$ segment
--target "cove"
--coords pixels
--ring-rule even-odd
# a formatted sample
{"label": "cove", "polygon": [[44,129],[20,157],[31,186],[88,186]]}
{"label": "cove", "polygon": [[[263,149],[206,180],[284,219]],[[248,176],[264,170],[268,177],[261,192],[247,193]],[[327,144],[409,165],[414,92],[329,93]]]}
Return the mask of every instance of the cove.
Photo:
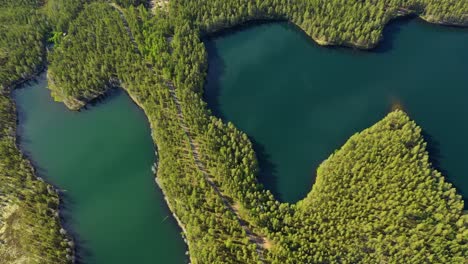
{"label": "cove", "polygon": [[77,257],[79,263],[127,264],[132,263],[169,263],[180,264],[188,261],[184,254],[187,249],[181,237],[180,230],[167,207],[160,192],[155,183],[151,167],[155,160],[154,147],[150,134],[150,127],[144,114],[123,91],[116,91],[97,105],[80,112],[72,112],[66,109],[64,105],[53,101],[48,90],[46,78],[43,74],[36,82],[14,92],[19,115],[19,132],[21,148],[35,164],[40,176],[58,188],[62,190],[63,207],[61,213],[65,220],[66,228],[71,231],[77,244]]}
{"label": "cove", "polygon": [[375,51],[359,51],[347,48],[320,47],[295,27],[287,23],[262,24],[210,38],[205,41],[209,57],[209,69],[204,97],[214,114],[233,123],[252,139],[260,167],[260,181],[282,201],[295,202],[305,197],[310,192],[318,165],[347,141],[350,136],[374,124],[382,118],[394,107],[401,107],[423,128],[433,163],[465,198],[465,208],[468,195],[468,89],[468,30],[434,25],[415,19],[407,19],[389,24],[384,31],[384,40]]}

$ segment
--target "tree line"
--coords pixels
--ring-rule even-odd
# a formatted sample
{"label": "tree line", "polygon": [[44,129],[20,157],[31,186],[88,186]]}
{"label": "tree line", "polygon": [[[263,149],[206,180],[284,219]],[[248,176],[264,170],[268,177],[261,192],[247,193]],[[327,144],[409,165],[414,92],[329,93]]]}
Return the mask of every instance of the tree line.
{"label": "tree line", "polygon": [[[187,126],[200,152],[200,158],[215,183],[251,228],[271,243],[271,248],[264,248],[265,263],[366,263],[397,262],[420,263],[427,262],[456,263],[467,258],[467,220],[463,212],[463,200],[431,165],[419,127],[402,112],[392,113],[374,126],[352,137],[346,144],[319,167],[317,181],[308,197],[296,204],[279,203],[257,180],[258,164],[249,138],[234,126],[212,116],[203,99],[203,88],[207,66],[207,55],[201,36],[254,19],[285,19],[294,22],[315,39],[329,43],[368,47],[379,39],[383,25],[399,12],[415,12],[427,18],[432,15],[438,22],[466,23],[464,1],[361,1],[270,0],[262,1],[195,1],[171,1],[168,9],[159,10],[153,14],[137,1],[121,2],[124,18],[107,1],[48,0],[45,15],[40,14],[45,24],[39,43],[43,44],[46,31],[55,44],[49,55],[49,86],[55,99],[66,103],[70,108],[77,109],[112,88],[123,87],[144,110],[151,124],[153,137],[159,152],[157,177],[172,210],[184,224],[192,263],[261,263],[256,247],[213,189],[205,180],[195,163],[189,140],[181,127],[178,109],[170,93],[169,85],[173,85]],[[130,34],[134,37],[138,50],[134,48]],[[18,77],[6,73],[13,80]]]}
{"label": "tree line", "polygon": [[59,204],[59,197],[54,189],[36,176],[33,168],[17,147],[16,138],[16,111],[15,106],[10,97],[11,88],[23,81],[32,77],[45,66],[46,60],[45,54],[46,38],[48,27],[45,14],[41,11],[42,1],[30,0],[5,0],[0,2],[0,231],[0,263],[71,263],[74,257],[73,243],[61,226],[58,212]]}
{"label": "tree line", "polygon": [[246,0],[214,0],[210,1],[200,0],[175,0],[170,2],[170,10],[177,15],[184,14],[191,21],[200,27],[203,32],[209,33],[249,21],[263,19],[272,20],[286,20],[290,21],[299,27],[307,34],[320,44],[333,45],[345,45],[362,48],[370,48],[375,47],[382,36],[382,30],[389,20],[402,15],[415,14],[430,22],[457,25],[468,25],[468,5],[467,1],[451,0],[438,1],[434,0],[338,0],[325,1],[321,0],[258,0],[254,1]]}

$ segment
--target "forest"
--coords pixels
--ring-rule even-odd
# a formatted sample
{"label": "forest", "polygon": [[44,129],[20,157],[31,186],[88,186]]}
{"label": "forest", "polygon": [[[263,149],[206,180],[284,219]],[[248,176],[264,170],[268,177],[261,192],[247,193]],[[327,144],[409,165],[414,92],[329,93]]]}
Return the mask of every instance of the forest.
{"label": "forest", "polygon": [[170,10],[186,16],[191,22],[200,27],[203,33],[210,33],[228,27],[254,20],[286,20],[295,24],[320,45],[343,45],[367,49],[375,47],[382,37],[382,30],[389,21],[397,17],[412,14],[416,15],[429,22],[442,24],[466,26],[468,22],[468,1],[450,0],[439,1],[431,0],[354,0],[350,1],[340,0],[325,1],[321,0],[266,0],[262,1],[234,0],[217,1],[193,0],[175,0],[170,2]]}
{"label": "forest", "polygon": [[47,30],[47,25],[43,15],[38,10],[41,3],[33,0],[25,1],[0,1],[0,63],[0,160],[0,259],[2,263],[70,263],[73,259],[73,242],[61,226],[59,216],[59,197],[54,188],[37,177],[31,164],[22,154],[16,144],[16,111],[15,106],[10,97],[11,88],[30,78],[40,71],[45,65],[45,38]]}
{"label": "forest", "polygon": [[[25,215],[3,213],[1,225],[13,218],[36,230],[47,228],[53,232],[41,233],[47,243],[19,243],[9,240],[5,249],[27,244],[30,255],[48,259],[47,263],[69,263],[71,248],[57,218],[58,197],[51,187],[35,178],[32,168],[22,156],[15,144],[15,108],[9,97],[9,89],[48,65],[49,88],[54,99],[62,101],[71,109],[80,109],[89,101],[117,87],[123,88],[144,111],[149,120],[159,156],[156,178],[167,199],[169,206],[183,224],[192,263],[461,263],[468,258],[468,218],[463,212],[463,201],[456,191],[430,163],[421,129],[402,111],[393,112],[372,127],[351,137],[345,145],[329,157],[317,170],[317,180],[308,196],[297,204],[281,203],[257,181],[258,165],[252,144],[245,133],[213,116],[203,100],[203,89],[207,68],[207,54],[201,38],[206,35],[247,21],[261,19],[288,20],[297,25],[319,43],[369,48],[377,44],[386,23],[396,16],[413,13],[431,22],[446,24],[467,25],[467,1],[406,1],[400,0],[378,1],[328,1],[306,0],[228,1],[172,0],[168,6],[151,12],[143,1],[116,1],[117,5],[104,1],[48,0],[46,4],[41,1],[11,1],[0,3],[2,25],[0,47],[2,96],[0,126],[4,132],[0,138],[6,142],[0,150],[1,162],[8,161],[0,170],[2,176],[2,213],[15,204],[24,209]],[[33,194],[23,202],[12,203],[13,197],[22,197],[15,190]],[[3,190],[10,180],[16,184],[10,195],[3,195]],[[31,219],[41,219],[50,226],[27,225]],[[15,237],[29,241],[28,234],[17,233]],[[12,263],[20,256],[9,256]]]}

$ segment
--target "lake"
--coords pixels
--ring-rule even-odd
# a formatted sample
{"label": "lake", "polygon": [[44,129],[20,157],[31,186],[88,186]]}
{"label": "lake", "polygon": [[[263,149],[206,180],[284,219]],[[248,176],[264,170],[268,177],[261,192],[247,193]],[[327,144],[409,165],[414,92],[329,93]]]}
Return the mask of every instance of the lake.
{"label": "lake", "polygon": [[215,114],[233,123],[252,139],[260,165],[260,181],[282,201],[295,202],[305,197],[312,187],[317,167],[335,150],[341,147],[350,136],[372,125],[382,118],[394,107],[402,107],[423,129],[435,165],[467,200],[468,194],[468,104],[468,30],[428,24],[416,19],[405,19],[393,23],[384,30],[384,40],[376,50],[368,52],[344,48],[320,47],[294,26],[287,23],[261,24],[205,40],[209,53],[209,70],[204,97]]}
{"label": "lake", "polygon": [[186,247],[181,236],[181,230],[177,225],[165,203],[161,191],[157,188],[151,168],[156,159],[148,122],[144,114],[123,91],[118,90],[103,101],[80,112],[68,111],[63,104],[52,101],[44,74],[35,82],[13,92],[19,114],[19,133],[22,150],[32,159],[41,176],[63,191],[64,208],[60,211],[65,220],[66,228],[71,231],[78,246],[77,253],[79,263],[104,263],[121,264],[167,263],[174,264],[187,263],[189,258],[185,255]]}
{"label": "lake", "polygon": [[[209,54],[209,70],[205,98],[215,114],[234,124],[249,135],[253,142],[260,162],[260,181],[282,201],[295,202],[303,198],[310,191],[318,165],[345,142],[353,134],[370,126],[382,118],[395,106],[403,108],[424,129],[435,164],[464,197],[468,197],[468,125],[468,30],[429,25],[418,20],[403,20],[386,28],[384,42],[375,51],[367,52],[344,48],[331,48],[319,47],[295,27],[286,23],[263,24],[215,37],[206,41]],[[155,160],[154,147],[146,117],[124,92],[118,90],[103,101],[80,112],[70,112],[62,104],[53,102],[47,89],[47,82],[43,74],[36,82],[14,92],[19,114],[19,132],[21,149],[34,161],[40,175],[61,190],[64,206],[61,212],[67,229],[71,231],[77,243],[79,263],[169,263],[185,263],[189,260],[184,254],[187,249],[180,235],[181,231],[172,217],[154,180],[151,167]]]}

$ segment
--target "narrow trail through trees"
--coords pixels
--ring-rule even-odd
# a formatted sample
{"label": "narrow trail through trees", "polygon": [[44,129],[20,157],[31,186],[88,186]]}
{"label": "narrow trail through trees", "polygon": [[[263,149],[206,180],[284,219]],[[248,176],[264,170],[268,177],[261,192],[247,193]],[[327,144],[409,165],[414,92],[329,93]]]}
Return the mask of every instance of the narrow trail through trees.
{"label": "narrow trail through trees", "polygon": [[[255,234],[248,225],[246,221],[243,220],[239,213],[229,201],[227,197],[225,196],[214,182],[203,164],[200,160],[198,146],[193,138],[187,125],[183,114],[181,105],[176,93],[176,89],[172,83],[166,80],[166,85],[169,89],[171,97],[177,109],[177,114],[180,125],[187,137],[195,164],[198,170],[202,172],[205,180],[213,189],[220,198],[228,211],[230,211],[236,218],[239,224],[245,232],[250,242],[256,246],[256,251],[262,264],[265,263],[264,254],[263,255],[265,241],[268,241],[266,237]],[[126,20],[125,15],[120,7],[113,3],[110,5],[118,11],[128,35],[129,35],[131,41],[135,48],[135,52],[141,55],[141,53]]]}
{"label": "narrow trail through trees", "polygon": [[227,209],[234,214],[236,218],[240,225],[246,233],[251,243],[256,244],[256,250],[259,255],[260,259],[263,263],[264,259],[263,252],[263,242],[267,239],[256,234],[252,231],[248,225],[241,217],[238,212],[225,196],[214,182],[204,166],[204,164],[200,161],[198,147],[191,134],[185,122],[180,103],[175,91],[175,87],[170,83],[165,83],[169,87],[171,96],[177,108],[179,121],[180,121],[181,127],[184,131],[189,141],[189,143],[194,160],[197,167],[202,173],[204,177],[206,182],[213,188],[216,193],[221,199]]}

